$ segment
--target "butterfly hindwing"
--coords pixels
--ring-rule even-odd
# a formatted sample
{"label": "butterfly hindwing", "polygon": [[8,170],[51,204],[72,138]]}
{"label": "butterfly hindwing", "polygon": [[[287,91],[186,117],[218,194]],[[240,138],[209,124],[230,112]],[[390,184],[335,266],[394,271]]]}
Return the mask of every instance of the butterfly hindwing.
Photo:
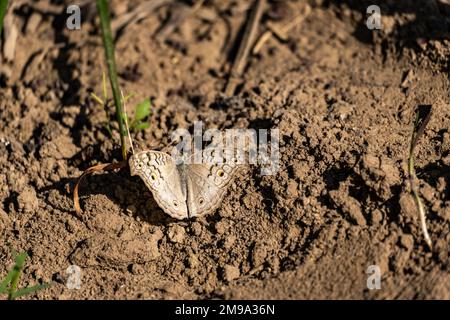
{"label": "butterfly hindwing", "polygon": [[207,151],[203,153],[203,163],[199,164],[190,164],[186,165],[187,203],[188,210],[191,217],[209,214],[215,211],[220,205],[225,195],[228,188],[241,165],[234,156],[229,156],[218,161],[211,158]]}

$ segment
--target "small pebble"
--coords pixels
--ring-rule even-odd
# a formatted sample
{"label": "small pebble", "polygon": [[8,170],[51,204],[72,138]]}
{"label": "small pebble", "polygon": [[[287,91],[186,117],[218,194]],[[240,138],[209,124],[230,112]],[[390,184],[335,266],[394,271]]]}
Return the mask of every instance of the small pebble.
{"label": "small pebble", "polygon": [[176,243],[183,243],[186,235],[185,229],[182,227],[178,225],[174,225],[174,226],[169,227],[167,234],[168,237],[171,242]]}
{"label": "small pebble", "polygon": [[408,250],[408,251],[412,249],[414,244],[414,239],[412,235],[409,235],[405,234],[401,236],[400,241],[401,246]]}
{"label": "small pebble", "polygon": [[240,276],[240,272],[239,268],[236,267],[231,265],[225,265],[223,269],[223,273],[222,275],[224,280],[228,282],[230,282],[236,279]]}
{"label": "small pebble", "polygon": [[198,222],[193,222],[191,226],[191,229],[193,233],[195,236],[199,236],[200,235],[202,231],[202,227],[200,223]]}
{"label": "small pebble", "polygon": [[30,187],[25,187],[25,188],[19,195],[17,199],[19,206],[19,210],[23,211],[24,212],[32,212],[36,211],[39,207],[38,199],[35,192],[34,188]]}

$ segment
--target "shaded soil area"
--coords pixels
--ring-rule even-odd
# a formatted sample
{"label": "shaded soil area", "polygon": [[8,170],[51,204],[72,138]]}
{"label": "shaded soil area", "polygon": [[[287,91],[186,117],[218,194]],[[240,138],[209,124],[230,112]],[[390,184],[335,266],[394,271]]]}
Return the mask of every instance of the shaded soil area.
{"label": "shaded soil area", "polygon": [[[120,85],[125,93],[136,93],[130,105],[149,97],[152,101],[150,128],[131,134],[141,150],[167,147],[172,132],[179,128],[192,129],[194,121],[203,121],[205,128],[280,129],[280,169],[277,175],[262,176],[257,166],[251,166],[237,176],[216,213],[191,220],[176,221],[163,213],[139,178],[131,177],[127,170],[89,176],[81,186],[82,218],[78,218],[73,211],[72,192],[77,178],[90,165],[121,159],[118,135],[111,139],[105,127],[108,118],[89,93],[100,94],[104,55],[95,6],[83,5],[81,30],[65,28],[69,2],[45,1],[18,2],[13,12],[18,32],[14,61],[7,61],[3,55],[0,66],[0,278],[13,265],[12,250],[27,251],[29,256],[20,285],[26,286],[41,282],[53,282],[51,287],[26,297],[36,299],[201,299],[206,298],[243,299],[450,299],[449,247],[450,239],[450,121],[448,63],[450,44],[448,38],[450,5],[445,1],[269,1],[258,32],[262,33],[271,24],[285,24],[309,6],[312,12],[288,33],[286,41],[272,36],[257,54],[250,56],[243,78],[232,97],[223,96],[229,69],[252,1],[208,1],[171,32],[157,33],[171,16],[193,4],[188,1],[161,6],[117,33],[116,50]],[[423,240],[418,216],[407,178],[407,162],[414,111],[420,105],[433,105],[433,116],[415,152],[421,195],[427,210],[427,223],[434,247],[429,251]],[[382,30],[368,30],[365,24],[367,6],[378,3],[382,13]],[[142,1],[112,1],[113,22],[131,11]],[[381,271],[381,289],[367,289],[368,267],[376,264]],[[81,269],[81,287],[77,291],[66,286],[72,264]]]}

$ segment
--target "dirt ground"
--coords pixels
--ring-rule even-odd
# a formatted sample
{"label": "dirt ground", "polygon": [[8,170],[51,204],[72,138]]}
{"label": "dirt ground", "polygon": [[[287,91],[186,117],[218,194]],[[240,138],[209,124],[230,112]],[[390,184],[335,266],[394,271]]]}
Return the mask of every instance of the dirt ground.
{"label": "dirt ground", "polygon": [[[449,52],[450,3],[443,1],[363,1],[359,0],[269,1],[258,32],[262,33],[270,23],[285,24],[310,5],[311,11],[304,21],[289,32],[287,41],[272,37],[249,61],[243,78],[232,98],[223,95],[230,64],[252,1],[229,1],[209,0],[174,31],[155,38],[169,14],[181,9],[166,4],[118,32],[116,54],[121,87],[125,93],[136,93],[132,104],[148,97],[152,99],[151,127],[132,136],[141,148],[160,149],[170,143],[170,134],[177,128],[192,129],[193,123],[200,120],[209,128],[278,128],[280,132],[280,172],[273,176],[261,176],[259,168],[253,165],[238,175],[215,214],[191,220],[176,221],[163,213],[139,178],[131,178],[127,170],[94,175],[85,180],[81,188],[82,219],[75,216],[71,194],[77,177],[92,164],[120,160],[119,138],[110,139],[105,128],[106,115],[90,96],[90,91],[100,95],[104,55],[95,6],[83,5],[81,30],[66,29],[68,1],[23,1],[14,8],[14,21],[18,31],[14,61],[0,59],[0,279],[13,264],[12,250],[27,251],[29,255],[20,286],[52,281],[52,286],[25,298],[39,299],[450,299],[449,247],[450,239],[450,128]],[[407,159],[414,112],[418,105],[433,105],[433,116],[415,152],[421,195],[427,209],[427,223],[434,247],[430,251],[425,244],[407,177]],[[365,26],[367,6],[378,3],[382,16],[382,30],[370,30]],[[142,1],[112,1],[113,21],[131,10]],[[367,269],[372,265],[380,266],[381,289],[369,291]],[[81,271],[81,289],[67,288],[68,266],[77,265]]]}

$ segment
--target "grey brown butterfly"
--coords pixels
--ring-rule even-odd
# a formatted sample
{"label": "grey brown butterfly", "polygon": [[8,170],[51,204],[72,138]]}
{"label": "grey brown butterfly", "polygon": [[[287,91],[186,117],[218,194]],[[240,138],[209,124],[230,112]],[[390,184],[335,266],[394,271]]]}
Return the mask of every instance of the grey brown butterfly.
{"label": "grey brown butterfly", "polygon": [[152,193],[155,200],[165,213],[176,219],[182,219],[206,215],[215,211],[220,205],[232,180],[238,171],[243,165],[236,156],[224,157],[222,161],[214,161],[211,152],[202,152],[202,163],[178,162],[169,154],[159,151],[143,151],[130,156],[129,163],[131,175],[138,175]]}

